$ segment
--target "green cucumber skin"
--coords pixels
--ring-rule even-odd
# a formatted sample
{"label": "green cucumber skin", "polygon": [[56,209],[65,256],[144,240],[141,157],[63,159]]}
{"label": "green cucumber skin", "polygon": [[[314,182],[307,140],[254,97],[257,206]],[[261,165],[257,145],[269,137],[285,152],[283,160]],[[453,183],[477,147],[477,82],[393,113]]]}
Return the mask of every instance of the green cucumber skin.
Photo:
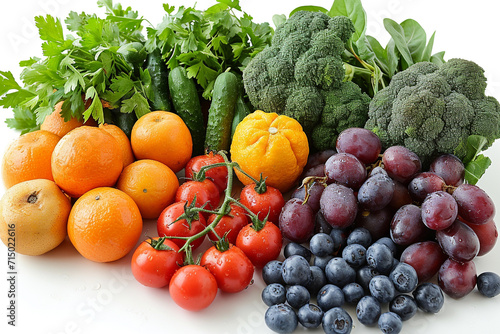
{"label": "green cucumber skin", "polygon": [[137,116],[133,113],[123,114],[125,113],[122,113],[118,112],[114,114],[114,124],[120,128],[127,136],[130,139],[133,126],[137,120]]}
{"label": "green cucumber skin", "polygon": [[232,138],[236,129],[237,125],[248,115],[252,112],[251,111],[247,104],[245,103],[243,98],[240,93],[238,97],[235,108],[235,112],[234,117],[232,122],[231,137]]}
{"label": "green cucumber skin", "polygon": [[150,53],[148,56],[146,63],[146,68],[149,72],[151,78],[150,103],[152,111],[160,110],[167,111],[171,111],[171,105],[169,97],[168,78],[168,67],[162,59],[159,48]]}
{"label": "green cucumber skin", "polygon": [[191,133],[193,142],[193,156],[204,154],[205,128],[203,115],[199,98],[195,82],[187,77],[186,71],[183,67],[179,66],[170,71],[168,78],[168,84],[171,98],[174,109],[178,115],[182,118]]}
{"label": "green cucumber skin", "polygon": [[221,151],[219,150],[229,151],[229,147],[231,138],[231,131],[237,99],[239,95],[240,83],[236,75],[230,72],[224,72],[218,76],[215,82],[213,92],[211,105],[209,110],[205,144],[205,148],[210,151]]}

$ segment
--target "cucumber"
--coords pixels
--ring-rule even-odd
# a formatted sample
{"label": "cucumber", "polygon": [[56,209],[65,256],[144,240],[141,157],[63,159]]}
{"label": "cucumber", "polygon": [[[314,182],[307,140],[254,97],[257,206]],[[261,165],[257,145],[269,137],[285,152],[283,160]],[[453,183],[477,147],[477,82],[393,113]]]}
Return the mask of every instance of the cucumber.
{"label": "cucumber", "polygon": [[233,136],[237,126],[247,115],[251,113],[251,111],[247,104],[244,102],[243,98],[240,94],[237,99],[236,105],[235,108],[235,112],[232,123],[231,134],[231,139]]}
{"label": "cucumber", "polygon": [[190,130],[193,142],[193,155],[201,155],[204,151],[205,129],[204,120],[200,102],[195,82],[187,77],[186,71],[183,67],[179,66],[170,71],[168,78],[168,84],[171,98],[174,109],[178,115],[182,118],[189,130]]}
{"label": "cucumber", "polygon": [[122,113],[118,111],[118,112],[114,113],[113,116],[113,123],[123,131],[127,136],[130,139],[131,134],[133,126],[137,120],[137,117],[135,113]]}
{"label": "cucumber", "polygon": [[239,93],[241,83],[235,74],[229,72],[223,72],[215,80],[211,104],[209,109],[205,144],[205,148],[210,151],[221,151],[219,150],[229,151],[231,135],[231,129],[235,111],[236,104]]}
{"label": "cucumber", "polygon": [[169,97],[168,80],[168,67],[161,57],[161,53],[159,49],[155,49],[152,53],[148,54],[148,57],[146,61],[146,68],[149,72],[151,79],[151,83],[147,92],[148,98],[150,101],[150,106],[152,111],[160,110],[167,111],[171,111],[171,105]]}

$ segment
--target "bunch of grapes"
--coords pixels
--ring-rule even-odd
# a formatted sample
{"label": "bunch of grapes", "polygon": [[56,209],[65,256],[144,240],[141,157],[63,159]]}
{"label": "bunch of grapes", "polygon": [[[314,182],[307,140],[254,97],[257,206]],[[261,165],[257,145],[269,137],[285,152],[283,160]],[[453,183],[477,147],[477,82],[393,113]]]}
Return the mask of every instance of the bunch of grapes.
{"label": "bunch of grapes", "polygon": [[[311,156],[304,173],[302,185],[294,191],[282,210],[279,221],[279,226],[284,237],[291,241],[289,245],[303,244],[310,241],[310,249],[314,255],[311,266],[325,269],[334,266],[333,262],[343,258],[351,268],[355,268],[353,282],[361,284],[366,293],[368,281],[359,280],[367,274],[370,279],[380,274],[388,276],[400,261],[415,270],[417,282],[421,284],[437,275],[438,286],[452,298],[460,298],[468,294],[477,286],[480,292],[489,297],[500,294],[500,278],[494,273],[484,273],[478,277],[473,259],[490,251],[496,243],[498,234],[494,221],[495,207],[490,197],[479,187],[464,182],[465,165],[456,157],[449,154],[438,157],[432,163],[428,171],[422,171],[421,161],[415,153],[402,146],[389,147],[383,153],[379,138],[371,131],[360,128],[350,128],[339,134],[335,150],[319,152]],[[376,243],[383,245],[382,250],[392,255],[387,257],[387,268],[377,268],[376,264],[366,265],[364,261],[368,262],[367,248]],[[337,245],[336,239],[361,239],[350,243],[354,246],[342,243],[326,255],[313,250],[319,244],[323,250],[325,242],[316,242],[327,234]],[[358,231],[365,231],[371,239],[364,245]],[[337,284],[328,279],[323,284]],[[485,291],[484,286],[489,286],[491,291]],[[315,283],[308,280],[307,286]],[[289,275],[283,270],[281,275]]]}

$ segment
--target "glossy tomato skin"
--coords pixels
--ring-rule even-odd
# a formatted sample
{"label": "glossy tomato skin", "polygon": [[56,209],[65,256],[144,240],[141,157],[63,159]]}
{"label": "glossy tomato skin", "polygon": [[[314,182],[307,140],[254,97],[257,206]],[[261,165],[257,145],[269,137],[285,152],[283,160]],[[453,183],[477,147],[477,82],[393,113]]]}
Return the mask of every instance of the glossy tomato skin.
{"label": "glossy tomato skin", "polygon": [[268,262],[276,259],[280,255],[282,244],[282,234],[278,227],[272,223],[268,221],[261,230],[257,231],[254,229],[252,224],[249,224],[243,228],[238,235],[236,242],[236,246],[242,250],[256,267],[262,267]]}
{"label": "glossy tomato skin", "polygon": [[[218,236],[222,238],[226,232],[227,234],[227,241],[232,244],[235,244],[237,236],[240,230],[249,223],[249,219],[245,210],[239,206],[235,204],[230,205],[231,210],[229,215],[224,215],[214,228]],[[208,238],[212,241],[217,241],[218,239],[216,235],[212,232],[208,232]],[[213,214],[209,216],[207,221],[207,225],[211,224],[215,219],[218,215]]]}
{"label": "glossy tomato skin", "polygon": [[254,267],[252,263],[239,247],[230,244],[228,249],[222,252],[213,246],[204,253],[201,259],[200,265],[206,267],[214,276],[217,282],[217,285],[221,291],[232,293],[239,292],[245,289],[250,283],[253,277]]}
{"label": "glossy tomato skin", "polygon": [[[187,200],[190,204],[194,199],[196,195],[195,207],[201,207],[205,204],[205,208],[209,210],[214,210],[218,207],[220,199],[220,193],[216,185],[210,179],[206,179],[203,181],[188,181],[179,186],[176,192],[175,199],[176,202],[181,202],[185,203]],[[205,220],[209,215],[204,216]]]}
{"label": "glossy tomato skin", "polygon": [[[201,215],[199,215],[199,219],[192,221],[190,226],[186,219],[182,219],[173,223],[180,215],[184,213],[184,202],[176,202],[164,209],[157,221],[157,232],[160,237],[165,236],[190,237],[204,230],[206,223],[205,218]],[[191,243],[193,250],[199,247],[202,243],[204,239],[204,236],[195,240]],[[172,238],[171,240],[180,248],[185,244],[185,240]]]}
{"label": "glossy tomato skin", "polygon": [[254,213],[258,215],[259,219],[263,220],[269,212],[268,221],[278,224],[280,212],[285,204],[285,201],[281,192],[274,187],[268,186],[264,193],[260,194],[255,190],[255,184],[246,185],[242,190],[240,196],[240,202]]}
{"label": "glossy tomato skin", "polygon": [[[198,172],[202,167],[216,163],[224,163],[224,159],[221,155],[210,152],[208,154],[196,156],[190,159],[187,164],[185,168],[185,177],[192,180],[194,172]],[[215,167],[210,169],[206,171],[205,176],[209,179],[215,183],[221,193],[227,188],[228,171],[226,165],[221,167]]]}
{"label": "glossy tomato skin", "polygon": [[184,309],[191,311],[199,311],[209,306],[215,298],[218,290],[216,279],[207,269],[199,265],[187,265],[176,271],[171,280],[169,286],[169,291],[171,296],[175,303]]}
{"label": "glossy tomato skin", "polygon": [[[133,274],[137,281],[145,286],[159,288],[169,285],[172,275],[182,266],[184,259],[183,254],[178,252],[179,248],[172,240],[165,239],[162,244],[170,249],[159,250],[152,247],[149,240],[142,242],[133,253],[131,264],[131,269]],[[154,238],[154,240],[158,241],[159,237]]]}

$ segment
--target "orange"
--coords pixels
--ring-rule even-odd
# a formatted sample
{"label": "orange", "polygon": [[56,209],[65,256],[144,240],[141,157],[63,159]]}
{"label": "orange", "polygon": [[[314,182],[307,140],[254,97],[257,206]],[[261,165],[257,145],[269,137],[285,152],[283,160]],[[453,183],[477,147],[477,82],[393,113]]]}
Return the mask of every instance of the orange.
{"label": "orange", "polygon": [[53,180],[51,168],[51,156],[53,151],[60,139],[60,137],[48,131],[39,130],[22,135],[13,142],[7,149],[3,157],[2,170],[2,176],[6,189],[16,184],[27,180],[38,179],[44,179]]}
{"label": "orange", "polygon": [[127,136],[118,126],[110,124],[102,124],[98,126],[113,136],[118,143],[122,154],[123,166],[124,168],[130,164],[135,161],[130,142]]}
{"label": "orange", "polygon": [[134,248],[140,237],[143,225],[139,209],[130,196],[117,189],[106,187],[101,187],[90,190],[78,199],[71,210],[68,221],[68,233],[70,240],[79,253],[87,259],[97,262],[109,262],[117,260],[125,256]]}
{"label": "orange", "polygon": [[[0,201],[0,237],[4,244],[12,248],[18,253],[26,255],[41,255],[57,247],[67,237],[66,228],[71,206],[70,201],[57,186],[53,181],[42,179],[36,179],[18,183],[7,190]],[[13,236],[15,240],[15,246],[12,242]]]}
{"label": "orange", "polygon": [[94,126],[98,124],[91,118],[85,123],[77,118],[73,117],[66,121],[61,115],[62,106],[64,102],[63,100],[55,105],[54,110],[50,115],[46,116],[43,122],[40,127],[41,130],[45,130],[53,133],[61,137],[68,133],[70,131],[74,129],[83,125]]}
{"label": "orange", "polygon": [[123,168],[123,162],[120,148],[116,140],[107,132],[97,127],[81,126],[71,131],[61,139],[54,149],[52,156],[51,163],[54,180],[59,187],[72,197],[78,197],[90,190],[97,187],[108,186],[113,186],[116,182]]}
{"label": "orange", "polygon": [[[267,178],[266,184],[279,189],[281,192],[285,192],[292,187],[300,175],[307,161],[309,151],[308,140],[301,126],[295,119],[274,113],[267,113],[257,110],[244,118],[238,125],[233,136],[230,152],[232,161],[237,162],[243,171],[258,180],[261,173]],[[237,178],[245,185],[252,183],[252,180],[240,172],[236,171]]]}
{"label": "orange", "polygon": [[164,208],[173,203],[175,198],[175,194],[179,186],[179,182],[175,173],[167,166],[157,161],[145,159],[136,161],[125,168],[122,172],[117,182],[117,188],[128,194],[135,202],[139,207],[142,217],[146,219],[153,219],[158,218]]}
{"label": "orange", "polygon": [[163,163],[176,172],[180,171],[187,163],[191,157],[192,153],[192,138],[189,130],[183,120],[177,115],[173,113],[165,111],[154,111],[143,116],[133,125],[131,136],[131,143],[134,154],[137,159],[152,159]]}

